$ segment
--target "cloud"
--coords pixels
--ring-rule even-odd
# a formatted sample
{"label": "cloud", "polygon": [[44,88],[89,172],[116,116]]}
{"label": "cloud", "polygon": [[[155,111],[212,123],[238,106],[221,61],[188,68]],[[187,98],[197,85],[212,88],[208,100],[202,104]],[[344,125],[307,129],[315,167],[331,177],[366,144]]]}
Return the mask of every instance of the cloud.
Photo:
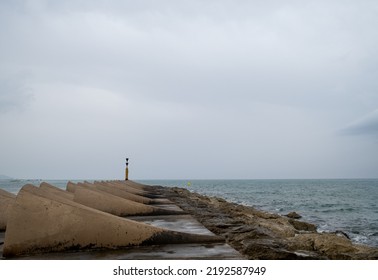
{"label": "cloud", "polygon": [[4,113],[9,111],[16,110],[20,111],[27,107],[33,99],[33,96],[31,88],[28,85],[25,78],[22,76],[17,76],[9,77],[5,78],[0,76],[0,113]]}
{"label": "cloud", "polygon": [[378,135],[378,109],[375,110],[354,121],[349,124],[344,128],[341,131],[341,133],[349,135]]}
{"label": "cloud", "polygon": [[[3,133],[0,151],[6,160],[0,161],[0,172],[13,174],[27,169],[30,175],[47,173],[57,177],[64,170],[65,176],[95,173],[116,174],[117,160],[123,165],[125,152],[133,159],[133,163],[143,163],[139,170],[133,169],[139,177],[218,177],[270,177],[331,176],[335,166],[339,167],[338,176],[349,175],[358,162],[359,170],[373,170],[373,145],[359,145],[357,137],[334,137],[333,131],[363,112],[378,108],[377,52],[378,48],[376,2],[314,1],[241,1],[237,5],[230,0],[204,1],[116,1],[60,1],[0,1],[0,112],[28,108],[21,114],[1,114],[0,123]],[[374,113],[345,129],[348,133],[374,135]],[[340,156],[351,152],[356,164],[339,160]],[[44,158],[35,165],[33,159]],[[30,73],[23,76],[16,73]]]}
{"label": "cloud", "polygon": [[[186,102],[205,102],[209,104],[236,98],[246,101],[273,102],[288,104],[322,105],[324,99],[342,87],[353,86],[356,81],[347,77],[354,75],[352,61],[331,61],[348,54],[352,60],[358,58],[361,45],[366,39],[364,34],[356,36],[357,32],[346,17],[353,12],[345,8],[336,11],[336,15],[325,13],[323,5],[282,4],[279,0],[266,4],[245,2],[240,6],[228,1],[192,1],[179,4],[174,1],[161,1],[158,6],[152,1],[141,3],[118,1],[79,2],[75,1],[57,4],[50,1],[28,1],[20,10],[9,9],[4,24],[10,27],[2,37],[9,39],[11,48],[3,47],[4,60],[32,70],[36,79],[60,81],[66,83],[80,83],[85,86],[106,88],[127,94],[144,95],[152,99],[162,99]],[[338,5],[333,1],[328,7],[333,12]],[[11,36],[12,30],[18,36]]]}

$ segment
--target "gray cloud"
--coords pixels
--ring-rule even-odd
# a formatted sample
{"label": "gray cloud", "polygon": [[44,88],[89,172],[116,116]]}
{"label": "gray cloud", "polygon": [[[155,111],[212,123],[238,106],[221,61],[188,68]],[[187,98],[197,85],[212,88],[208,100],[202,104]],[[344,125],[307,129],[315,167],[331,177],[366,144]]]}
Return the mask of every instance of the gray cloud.
{"label": "gray cloud", "polygon": [[341,132],[344,134],[361,135],[372,135],[370,134],[377,135],[378,133],[378,109],[377,109],[362,117],[346,126]]}
{"label": "gray cloud", "polygon": [[[0,46],[0,111],[22,106],[23,114],[0,115],[0,124],[4,133],[0,150],[7,160],[0,161],[0,173],[24,177],[78,177],[114,177],[122,173],[124,154],[133,158],[135,176],[141,178],[163,177],[167,178],[204,177],[248,178],[269,177],[323,177],[378,176],[376,140],[362,145],[358,139],[336,137],[334,131],[352,119],[378,108],[377,81],[378,18],[375,13],[378,5],[373,1],[241,1],[236,4],[232,1],[1,1],[0,6],[0,36],[3,42]],[[374,115],[344,130],[355,133],[366,133],[375,129]],[[30,73],[27,79],[13,78],[13,73]],[[347,153],[356,160],[352,163],[342,159]],[[44,158],[37,164],[32,164],[36,158]]]}
{"label": "gray cloud", "polygon": [[17,110],[17,111],[25,109],[30,103],[33,99],[32,91],[28,86],[26,80],[21,76],[13,76],[15,77],[0,78],[0,113],[9,112],[7,111]]}

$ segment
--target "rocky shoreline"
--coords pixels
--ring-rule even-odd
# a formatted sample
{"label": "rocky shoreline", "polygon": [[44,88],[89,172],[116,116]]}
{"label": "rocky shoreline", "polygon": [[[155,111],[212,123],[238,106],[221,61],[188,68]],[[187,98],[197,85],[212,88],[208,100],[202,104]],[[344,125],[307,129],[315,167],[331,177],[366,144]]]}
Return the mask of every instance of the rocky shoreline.
{"label": "rocky shoreline", "polygon": [[186,189],[180,188],[157,187],[165,196],[194,217],[212,232],[225,238],[227,243],[248,259],[282,260],[311,259],[351,260],[355,259],[366,260],[378,259],[378,248],[370,247],[352,243],[346,235],[341,232],[329,233],[318,233],[315,225],[297,219],[301,217],[294,214],[283,216],[262,211],[249,207],[228,202],[222,198],[210,197],[191,192]]}

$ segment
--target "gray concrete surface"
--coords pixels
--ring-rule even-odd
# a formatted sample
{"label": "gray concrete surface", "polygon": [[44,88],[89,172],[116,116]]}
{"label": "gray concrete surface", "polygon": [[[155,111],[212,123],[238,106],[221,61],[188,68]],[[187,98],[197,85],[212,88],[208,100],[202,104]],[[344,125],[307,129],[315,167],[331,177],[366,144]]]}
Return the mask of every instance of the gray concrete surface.
{"label": "gray concrete surface", "polygon": [[[52,259],[59,260],[86,260],[109,259],[119,260],[126,259],[137,259],[141,260],[158,259],[244,259],[239,253],[206,228],[192,216],[187,214],[179,207],[163,196],[159,196],[154,207],[166,210],[175,211],[181,211],[183,214],[171,215],[155,215],[152,213],[148,216],[144,215],[140,216],[130,216],[126,218],[122,218],[107,214],[108,219],[121,219],[118,223],[133,223],[137,222],[146,227],[151,227],[158,231],[171,232],[179,232],[179,235],[202,236],[205,238],[195,239],[191,242],[176,244],[169,244],[174,242],[167,242],[168,239],[161,243],[155,243],[155,245],[149,245],[126,247],[121,246],[117,249],[101,248],[94,248],[90,250],[66,251],[46,253],[39,253],[31,255],[23,255],[12,257],[13,259],[28,260],[48,260]],[[0,258],[2,258],[4,246],[5,232],[0,232]],[[142,235],[142,232],[135,232],[136,235]],[[99,214],[103,212],[96,210],[92,210]],[[20,217],[24,217],[28,213],[23,213]],[[32,220],[30,226],[36,226]],[[204,241],[208,239],[214,240],[210,242]],[[79,207],[87,209],[84,205]],[[85,221],[92,221],[92,219],[88,219]],[[93,227],[92,230],[97,230]],[[131,230],[128,227],[127,231]]]}
{"label": "gray concrete surface", "polygon": [[211,235],[215,235],[207,229],[200,223],[191,216],[189,215],[170,215],[168,216],[129,216],[128,219],[134,220],[158,227],[176,231],[196,234]]}
{"label": "gray concrete surface", "polygon": [[0,231],[0,259],[2,258],[3,248],[4,241],[5,235],[5,231]]}
{"label": "gray concrete surface", "polygon": [[16,259],[23,260],[165,260],[170,259],[174,260],[205,259],[218,260],[227,259],[243,259],[241,255],[228,245],[223,243],[213,243],[209,244],[175,244],[151,246],[132,247],[124,249],[112,250],[81,251],[75,252],[51,253],[20,257]]}

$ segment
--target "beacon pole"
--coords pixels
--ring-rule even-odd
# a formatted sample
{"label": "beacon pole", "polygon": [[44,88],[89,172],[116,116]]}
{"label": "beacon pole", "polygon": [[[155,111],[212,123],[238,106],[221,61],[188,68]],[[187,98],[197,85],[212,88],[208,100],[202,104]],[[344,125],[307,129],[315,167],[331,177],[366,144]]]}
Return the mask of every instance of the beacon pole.
{"label": "beacon pole", "polygon": [[126,163],[125,178],[126,182],[128,179],[128,172],[129,174],[128,165],[129,163],[128,162],[129,158],[126,158]]}

